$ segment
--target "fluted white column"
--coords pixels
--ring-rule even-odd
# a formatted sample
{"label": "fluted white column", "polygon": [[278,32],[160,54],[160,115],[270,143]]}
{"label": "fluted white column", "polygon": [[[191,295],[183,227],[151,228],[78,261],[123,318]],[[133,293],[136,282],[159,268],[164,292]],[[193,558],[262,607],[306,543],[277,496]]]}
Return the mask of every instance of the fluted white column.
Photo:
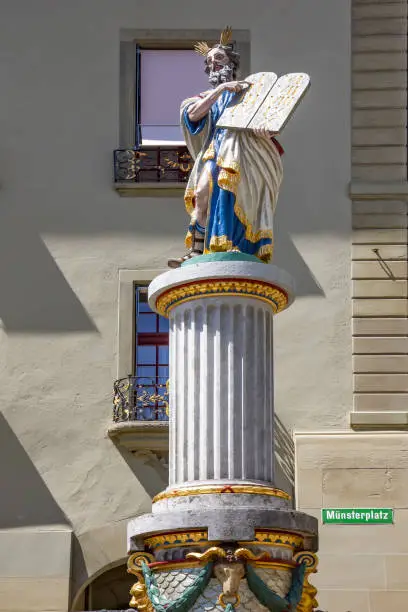
{"label": "fluted white column", "polygon": [[273,314],[270,306],[256,299],[222,296],[224,297],[197,299],[174,308],[170,315],[171,392],[170,411],[170,486],[200,480],[244,480],[273,482]]}
{"label": "fluted white column", "polygon": [[[159,311],[168,314],[170,321],[170,419],[169,486],[178,488],[198,484],[250,482],[270,484],[274,482],[273,377],[273,311],[282,310],[290,301],[288,279],[276,268],[259,263],[242,262],[238,264],[206,264],[191,266],[164,274],[153,282],[150,288],[150,305]],[[276,291],[278,298],[284,302],[277,307],[264,290]],[[246,295],[241,295],[243,283],[259,283],[258,285],[245,286]],[[231,288],[231,282],[238,285]]]}

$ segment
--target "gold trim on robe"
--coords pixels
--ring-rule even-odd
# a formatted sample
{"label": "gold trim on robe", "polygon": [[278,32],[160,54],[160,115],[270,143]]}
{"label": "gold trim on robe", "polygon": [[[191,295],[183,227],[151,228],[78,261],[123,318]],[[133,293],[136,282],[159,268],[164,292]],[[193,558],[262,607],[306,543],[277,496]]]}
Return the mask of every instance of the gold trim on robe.
{"label": "gold trim on robe", "polygon": [[[181,123],[187,146],[195,162],[189,178],[184,198],[186,209],[194,223],[194,195],[206,161],[214,159],[219,167],[218,186],[235,194],[234,213],[245,228],[245,238],[252,243],[265,239],[273,240],[273,216],[283,175],[283,169],[280,155],[273,142],[265,138],[256,136],[249,130],[226,130],[217,155],[215,153],[214,142],[208,138],[211,130],[211,112],[208,113],[206,125],[198,134],[192,135],[186,126],[183,115],[185,108],[198,99],[197,97],[184,100],[181,106]],[[205,252],[218,251],[237,250],[230,237],[223,235],[219,236],[211,236]],[[256,256],[264,261],[270,261],[273,251],[273,244],[260,246]],[[186,235],[186,246],[191,249],[191,232]]]}

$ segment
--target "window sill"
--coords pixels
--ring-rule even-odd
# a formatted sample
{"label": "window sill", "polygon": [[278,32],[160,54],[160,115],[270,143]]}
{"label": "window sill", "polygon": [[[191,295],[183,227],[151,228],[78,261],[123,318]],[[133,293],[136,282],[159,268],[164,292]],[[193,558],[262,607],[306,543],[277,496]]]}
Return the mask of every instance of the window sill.
{"label": "window sill", "polygon": [[401,411],[397,412],[387,411],[381,412],[350,412],[350,426],[356,430],[404,430],[408,429],[408,412]]}
{"label": "window sill", "polygon": [[108,435],[111,439],[132,452],[143,450],[149,450],[156,453],[168,453],[169,423],[166,421],[128,421],[113,424],[108,429]]}
{"label": "window sill", "polygon": [[158,197],[162,196],[171,197],[178,197],[182,196],[186,188],[186,183],[131,183],[127,182],[121,183],[116,181],[113,185],[114,190],[122,197]]}
{"label": "window sill", "polygon": [[146,139],[141,142],[140,146],[140,150],[152,148],[160,147],[169,148],[177,148],[181,147],[186,148],[186,142],[181,140],[180,141],[174,140],[150,140]]}

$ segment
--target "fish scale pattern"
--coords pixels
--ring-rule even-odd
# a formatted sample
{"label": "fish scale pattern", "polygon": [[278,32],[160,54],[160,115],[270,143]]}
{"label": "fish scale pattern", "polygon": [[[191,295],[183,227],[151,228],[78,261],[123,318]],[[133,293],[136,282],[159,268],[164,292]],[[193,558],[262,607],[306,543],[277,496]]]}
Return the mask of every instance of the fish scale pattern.
{"label": "fish scale pattern", "polygon": [[256,597],[249,588],[246,580],[242,580],[240,585],[239,594],[241,598],[240,604],[236,608],[236,612],[268,612],[268,609],[259,602]]}
{"label": "fish scale pattern", "polygon": [[161,595],[167,599],[173,601],[179,598],[187,588],[191,586],[196,580],[201,568],[195,569],[190,568],[186,569],[180,569],[166,572],[163,571],[155,572],[155,577],[156,583],[160,590]]}
{"label": "fish scale pattern", "polygon": [[218,602],[219,595],[222,593],[222,588],[220,583],[216,578],[212,578],[202,594],[200,595],[195,603],[191,609],[192,612],[223,612],[224,609]]}
{"label": "fish scale pattern", "polygon": [[[184,593],[186,589],[194,583],[201,569],[190,568],[186,569],[181,569],[177,570],[155,572],[155,579],[162,596],[171,601],[175,601]],[[224,608],[218,603],[218,599],[222,591],[222,586],[216,578],[211,578],[203,593],[199,595],[197,600],[191,609],[191,612],[224,612]],[[292,576],[290,571],[284,570],[271,570],[260,568],[254,568],[257,574],[267,585],[271,589],[282,597],[286,596],[290,588]],[[260,603],[249,588],[246,580],[242,578],[239,589],[240,603],[235,608],[235,612],[267,612],[267,608]]]}
{"label": "fish scale pattern", "polygon": [[272,570],[254,567],[256,574],[265,582],[267,586],[281,597],[284,598],[289,592],[292,581],[292,572],[284,569],[274,569]]}

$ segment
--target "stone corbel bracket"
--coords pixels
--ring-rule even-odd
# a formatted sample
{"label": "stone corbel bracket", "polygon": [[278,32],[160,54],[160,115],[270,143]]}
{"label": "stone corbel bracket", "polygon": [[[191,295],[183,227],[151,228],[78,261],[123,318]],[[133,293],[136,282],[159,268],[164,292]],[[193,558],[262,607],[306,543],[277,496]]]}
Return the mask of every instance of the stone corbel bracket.
{"label": "stone corbel bracket", "polygon": [[159,462],[164,467],[168,468],[168,446],[169,426],[167,421],[128,421],[113,424],[109,428],[107,433],[114,443],[119,445],[125,448],[131,452],[144,463],[153,465]]}

